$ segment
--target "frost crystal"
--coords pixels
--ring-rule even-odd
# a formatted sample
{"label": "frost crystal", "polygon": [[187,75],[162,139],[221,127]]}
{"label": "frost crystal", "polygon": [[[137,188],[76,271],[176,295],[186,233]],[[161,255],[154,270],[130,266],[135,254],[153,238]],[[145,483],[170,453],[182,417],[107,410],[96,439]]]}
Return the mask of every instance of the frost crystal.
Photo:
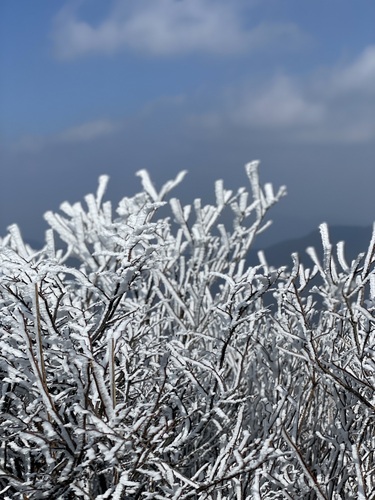
{"label": "frost crystal", "polygon": [[[45,217],[50,226],[43,249],[35,251],[25,244],[16,225],[0,243],[0,496],[5,499],[185,499],[318,498],[369,498],[375,489],[374,468],[375,341],[374,330],[375,279],[374,264],[375,230],[368,251],[349,265],[345,259],[343,242],[333,253],[326,224],[320,225],[324,254],[322,263],[314,249],[308,249],[313,267],[305,269],[296,253],[283,268],[274,269],[265,252],[252,252],[253,239],[270,224],[265,219],[270,208],[286,193],[283,187],[275,194],[271,184],[260,185],[257,161],[245,165],[251,190],[226,191],[222,181],[215,182],[216,205],[206,205],[197,199],[185,207],[168,193],[184,178],[184,171],[158,191],[146,170],[138,172],[144,191],[120,202],[114,219],[110,202],[103,202],[108,176],[100,176],[97,194],[85,196],[85,204],[63,202],[60,214],[48,212]],[[159,207],[169,208],[170,217],[158,218]],[[57,240],[65,243],[57,249]]]}

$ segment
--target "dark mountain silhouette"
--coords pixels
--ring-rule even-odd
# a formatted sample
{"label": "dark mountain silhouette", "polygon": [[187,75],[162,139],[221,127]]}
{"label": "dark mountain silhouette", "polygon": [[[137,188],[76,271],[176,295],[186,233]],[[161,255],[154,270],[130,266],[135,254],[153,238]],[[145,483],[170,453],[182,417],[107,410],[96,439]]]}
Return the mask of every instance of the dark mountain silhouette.
{"label": "dark mountain silhouette", "polygon": [[[312,260],[306,252],[307,247],[314,247],[319,258],[323,256],[323,252],[319,228],[303,237],[295,239],[291,239],[271,245],[263,249],[268,264],[277,267],[284,265],[288,266],[289,268],[293,266],[291,254],[295,252],[299,253],[300,261],[307,266],[312,266]],[[345,256],[348,264],[362,252],[366,252],[369,245],[372,233],[372,226],[346,226],[329,226],[330,241],[333,246],[333,253],[336,254],[336,244],[340,241],[345,241]]]}

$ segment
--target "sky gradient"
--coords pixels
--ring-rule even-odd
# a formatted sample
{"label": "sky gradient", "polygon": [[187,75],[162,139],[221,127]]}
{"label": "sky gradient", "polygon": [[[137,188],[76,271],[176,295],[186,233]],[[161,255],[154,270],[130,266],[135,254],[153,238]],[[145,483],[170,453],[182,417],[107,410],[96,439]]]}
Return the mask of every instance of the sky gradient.
{"label": "sky gradient", "polygon": [[48,210],[57,210],[63,200],[80,201],[86,193],[95,191],[99,174],[110,174],[111,180],[106,196],[116,204],[121,197],[133,195],[140,189],[139,179],[133,174],[145,167],[158,185],[185,169],[190,173],[175,193],[187,203],[197,196],[212,201],[214,180],[223,178],[227,187],[236,188],[246,184],[243,163],[260,158],[262,179],[275,185],[286,184],[288,193],[270,216],[276,222],[269,232],[270,241],[306,234],[320,223],[369,225],[375,219],[375,2],[371,0],[230,0],[90,0],[55,2],[41,0],[37,2],[2,0],[0,8],[0,237],[4,236],[8,225],[17,222],[26,238],[41,242],[46,227],[42,215]]}

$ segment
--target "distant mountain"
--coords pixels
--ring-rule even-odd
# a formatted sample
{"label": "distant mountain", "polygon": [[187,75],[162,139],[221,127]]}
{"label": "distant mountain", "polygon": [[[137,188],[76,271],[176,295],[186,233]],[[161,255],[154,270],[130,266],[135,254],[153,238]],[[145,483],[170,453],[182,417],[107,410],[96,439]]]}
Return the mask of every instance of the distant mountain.
{"label": "distant mountain", "polygon": [[[306,265],[311,265],[311,259],[306,253],[306,249],[311,246],[314,247],[318,256],[322,258],[323,252],[319,228],[303,237],[295,239],[291,239],[274,244],[262,249],[264,252],[268,264],[277,267],[284,265],[291,267],[292,263],[291,254],[295,252],[299,254],[300,260]],[[340,241],[345,241],[345,256],[348,264],[362,252],[366,252],[371,238],[372,230],[371,226],[361,227],[363,226],[329,226],[330,241],[333,246],[333,252],[336,252],[336,244]]]}

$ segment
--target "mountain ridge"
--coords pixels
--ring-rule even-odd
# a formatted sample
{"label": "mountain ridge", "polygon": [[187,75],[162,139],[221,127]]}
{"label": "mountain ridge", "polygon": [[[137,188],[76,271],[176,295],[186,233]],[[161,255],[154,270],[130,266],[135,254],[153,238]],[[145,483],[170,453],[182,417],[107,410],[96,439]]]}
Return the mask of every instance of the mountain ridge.
{"label": "mountain ridge", "polygon": [[[286,265],[288,267],[292,266],[292,260],[291,256],[294,252],[298,253],[301,261],[306,265],[311,265],[311,259],[306,252],[307,247],[314,247],[319,258],[323,256],[323,250],[319,228],[316,229],[301,237],[284,240],[265,247],[255,247],[253,251],[258,251],[263,250],[267,263],[275,267]],[[349,263],[358,256],[359,253],[366,252],[371,239],[372,231],[371,226],[341,225],[333,225],[328,227],[330,239],[335,254],[338,241],[345,241],[344,250],[346,259]]]}

